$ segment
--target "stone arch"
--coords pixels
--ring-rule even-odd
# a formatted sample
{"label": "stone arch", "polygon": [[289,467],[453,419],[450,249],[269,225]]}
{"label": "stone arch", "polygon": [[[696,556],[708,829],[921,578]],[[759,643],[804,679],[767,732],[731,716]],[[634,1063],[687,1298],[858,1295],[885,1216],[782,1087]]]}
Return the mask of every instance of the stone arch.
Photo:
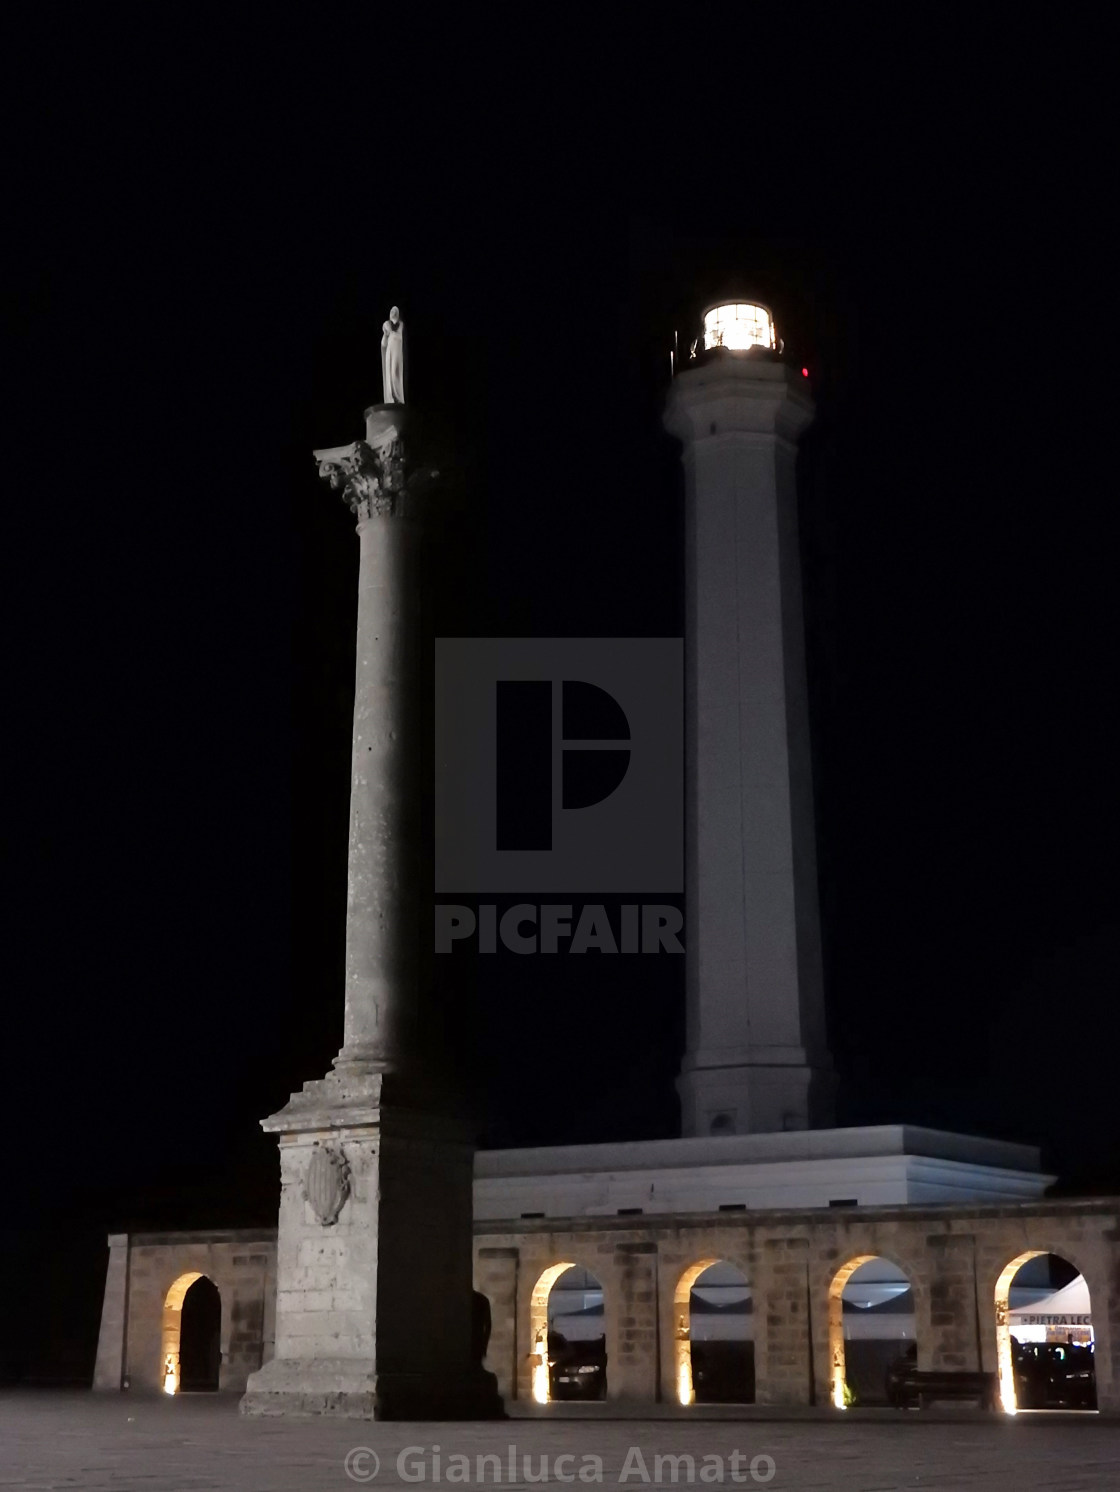
{"label": "stone arch", "polygon": [[1045,1255],[1050,1255],[1064,1260],[1085,1279],[1089,1291],[1090,1309],[1094,1298],[1093,1286],[1088,1274],[1065,1246],[1049,1245],[1024,1249],[1005,1265],[997,1277],[994,1293],[994,1303],[996,1326],[996,1350],[999,1398],[1001,1406],[1006,1413],[1016,1414],[1018,1407],[1013,1355],[1012,1351],[1009,1297],[1012,1283],[1022,1267],[1032,1259]]}
{"label": "stone arch", "polygon": [[160,1382],[165,1393],[173,1394],[178,1393],[181,1379],[180,1356],[183,1303],[190,1288],[201,1279],[206,1279],[217,1290],[217,1284],[200,1270],[182,1272],[172,1283],[165,1294],[162,1314]]}
{"label": "stone arch", "polygon": [[549,1398],[548,1352],[547,1348],[548,1328],[548,1298],[557,1279],[570,1268],[574,1267],[573,1261],[564,1261],[549,1266],[542,1272],[532,1290],[530,1302],[530,1324],[531,1382],[532,1398],[539,1403],[547,1403]]}
{"label": "stone arch", "polygon": [[550,1402],[552,1395],[549,1370],[549,1299],[554,1286],[570,1269],[581,1268],[598,1283],[598,1288],[602,1289],[601,1278],[595,1271],[575,1260],[568,1259],[552,1264],[543,1270],[532,1289],[530,1300],[530,1341],[531,1393],[534,1401],[541,1404]]}
{"label": "stone arch", "polygon": [[[718,1265],[726,1265],[740,1275],[746,1288],[750,1287],[749,1278],[737,1262],[718,1256],[710,1256],[702,1259],[688,1266],[678,1279],[673,1298],[673,1320],[675,1353],[674,1376],[677,1398],[682,1405],[692,1404],[696,1400],[692,1356],[693,1333],[692,1318],[692,1292],[695,1285],[707,1271]],[[753,1389],[748,1400],[744,1384],[744,1402],[753,1402]]]}
{"label": "stone arch", "polygon": [[692,1404],[694,1398],[691,1361],[691,1316],[690,1307],[692,1287],[701,1274],[719,1260],[713,1257],[700,1260],[686,1268],[678,1281],[674,1294],[675,1379],[678,1399],[682,1405]]}
{"label": "stone arch", "polygon": [[847,1371],[843,1311],[843,1298],[845,1289],[858,1269],[876,1260],[881,1260],[897,1269],[907,1280],[912,1292],[915,1288],[915,1276],[913,1270],[887,1252],[877,1248],[851,1256],[833,1275],[829,1285],[828,1301],[829,1387],[830,1402],[836,1409],[846,1408]]}

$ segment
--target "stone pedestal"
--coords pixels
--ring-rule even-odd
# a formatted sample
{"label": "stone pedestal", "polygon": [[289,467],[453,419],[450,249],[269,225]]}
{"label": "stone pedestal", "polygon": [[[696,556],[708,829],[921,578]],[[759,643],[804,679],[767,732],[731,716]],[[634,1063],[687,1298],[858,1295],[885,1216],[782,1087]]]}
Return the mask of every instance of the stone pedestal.
{"label": "stone pedestal", "polygon": [[490,1418],[503,1412],[493,1375],[482,1371],[472,1318],[472,1146],[454,1121],[410,1102],[390,1076],[369,1075],[360,1081],[334,1074],[303,1089],[282,1113],[264,1123],[279,1138],[282,1186],[278,1238],[275,1357],[250,1378],[241,1411],[247,1414],[323,1414],[382,1419]]}
{"label": "stone pedestal", "polygon": [[686,882],[688,917],[686,980],[687,1048],[679,1084],[685,1135],[769,1133],[831,1123],[832,1086],[824,1019],[795,492],[796,438],[813,414],[804,381],[769,353],[720,351],[675,377],[666,411],[666,427],[682,440],[686,493]]}

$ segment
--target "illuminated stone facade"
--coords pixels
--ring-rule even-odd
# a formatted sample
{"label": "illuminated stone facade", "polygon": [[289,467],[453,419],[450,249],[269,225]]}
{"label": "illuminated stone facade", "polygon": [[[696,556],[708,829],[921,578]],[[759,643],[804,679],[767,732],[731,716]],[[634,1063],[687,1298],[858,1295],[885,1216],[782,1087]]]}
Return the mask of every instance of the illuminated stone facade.
{"label": "illuminated stone facade", "polygon": [[[1035,1252],[1056,1253],[1074,1265],[1088,1283],[1094,1332],[1098,1404],[1103,1411],[1120,1411],[1120,1199],[969,1207],[896,1207],[531,1220],[475,1225],[474,1285],[489,1301],[493,1326],[486,1360],[512,1413],[533,1403],[534,1295],[541,1280],[560,1263],[579,1263],[603,1285],[608,1398],[620,1401],[675,1404],[679,1395],[681,1357],[687,1346],[689,1323],[680,1303],[681,1283],[699,1262],[724,1261],[740,1269],[752,1291],[756,1402],[764,1406],[830,1406],[844,1371],[838,1296],[854,1262],[875,1255],[903,1269],[913,1291],[919,1369],[999,1371],[1005,1334],[1008,1267]],[[265,1233],[227,1233],[117,1236],[110,1242],[117,1263],[127,1262],[127,1309],[121,1313],[107,1291],[97,1386],[157,1389],[162,1386],[167,1296],[186,1272],[202,1270],[222,1292],[222,1387],[239,1391],[252,1368],[272,1355],[275,1238]]]}

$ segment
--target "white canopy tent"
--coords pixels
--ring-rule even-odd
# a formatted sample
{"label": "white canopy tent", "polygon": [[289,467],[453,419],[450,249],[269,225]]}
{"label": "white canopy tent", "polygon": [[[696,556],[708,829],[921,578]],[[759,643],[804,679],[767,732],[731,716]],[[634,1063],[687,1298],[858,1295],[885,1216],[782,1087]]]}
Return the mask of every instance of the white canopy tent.
{"label": "white canopy tent", "polygon": [[1092,1335],[1090,1299],[1088,1287],[1083,1276],[1078,1275],[1072,1282],[1044,1298],[1008,1311],[1011,1334],[1022,1342],[1044,1342],[1048,1340],[1064,1340],[1069,1334],[1079,1338],[1087,1330]]}

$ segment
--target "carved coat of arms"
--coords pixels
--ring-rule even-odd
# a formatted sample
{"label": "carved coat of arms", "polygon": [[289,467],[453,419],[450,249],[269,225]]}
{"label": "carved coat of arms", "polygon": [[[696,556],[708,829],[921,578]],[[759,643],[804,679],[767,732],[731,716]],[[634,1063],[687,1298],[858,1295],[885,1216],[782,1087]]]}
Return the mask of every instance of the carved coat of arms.
{"label": "carved coat of arms", "polygon": [[308,1164],[304,1182],[304,1195],[321,1225],[329,1226],[335,1223],[350,1193],[350,1180],[349,1167],[343,1153],[318,1144],[314,1148]]}

